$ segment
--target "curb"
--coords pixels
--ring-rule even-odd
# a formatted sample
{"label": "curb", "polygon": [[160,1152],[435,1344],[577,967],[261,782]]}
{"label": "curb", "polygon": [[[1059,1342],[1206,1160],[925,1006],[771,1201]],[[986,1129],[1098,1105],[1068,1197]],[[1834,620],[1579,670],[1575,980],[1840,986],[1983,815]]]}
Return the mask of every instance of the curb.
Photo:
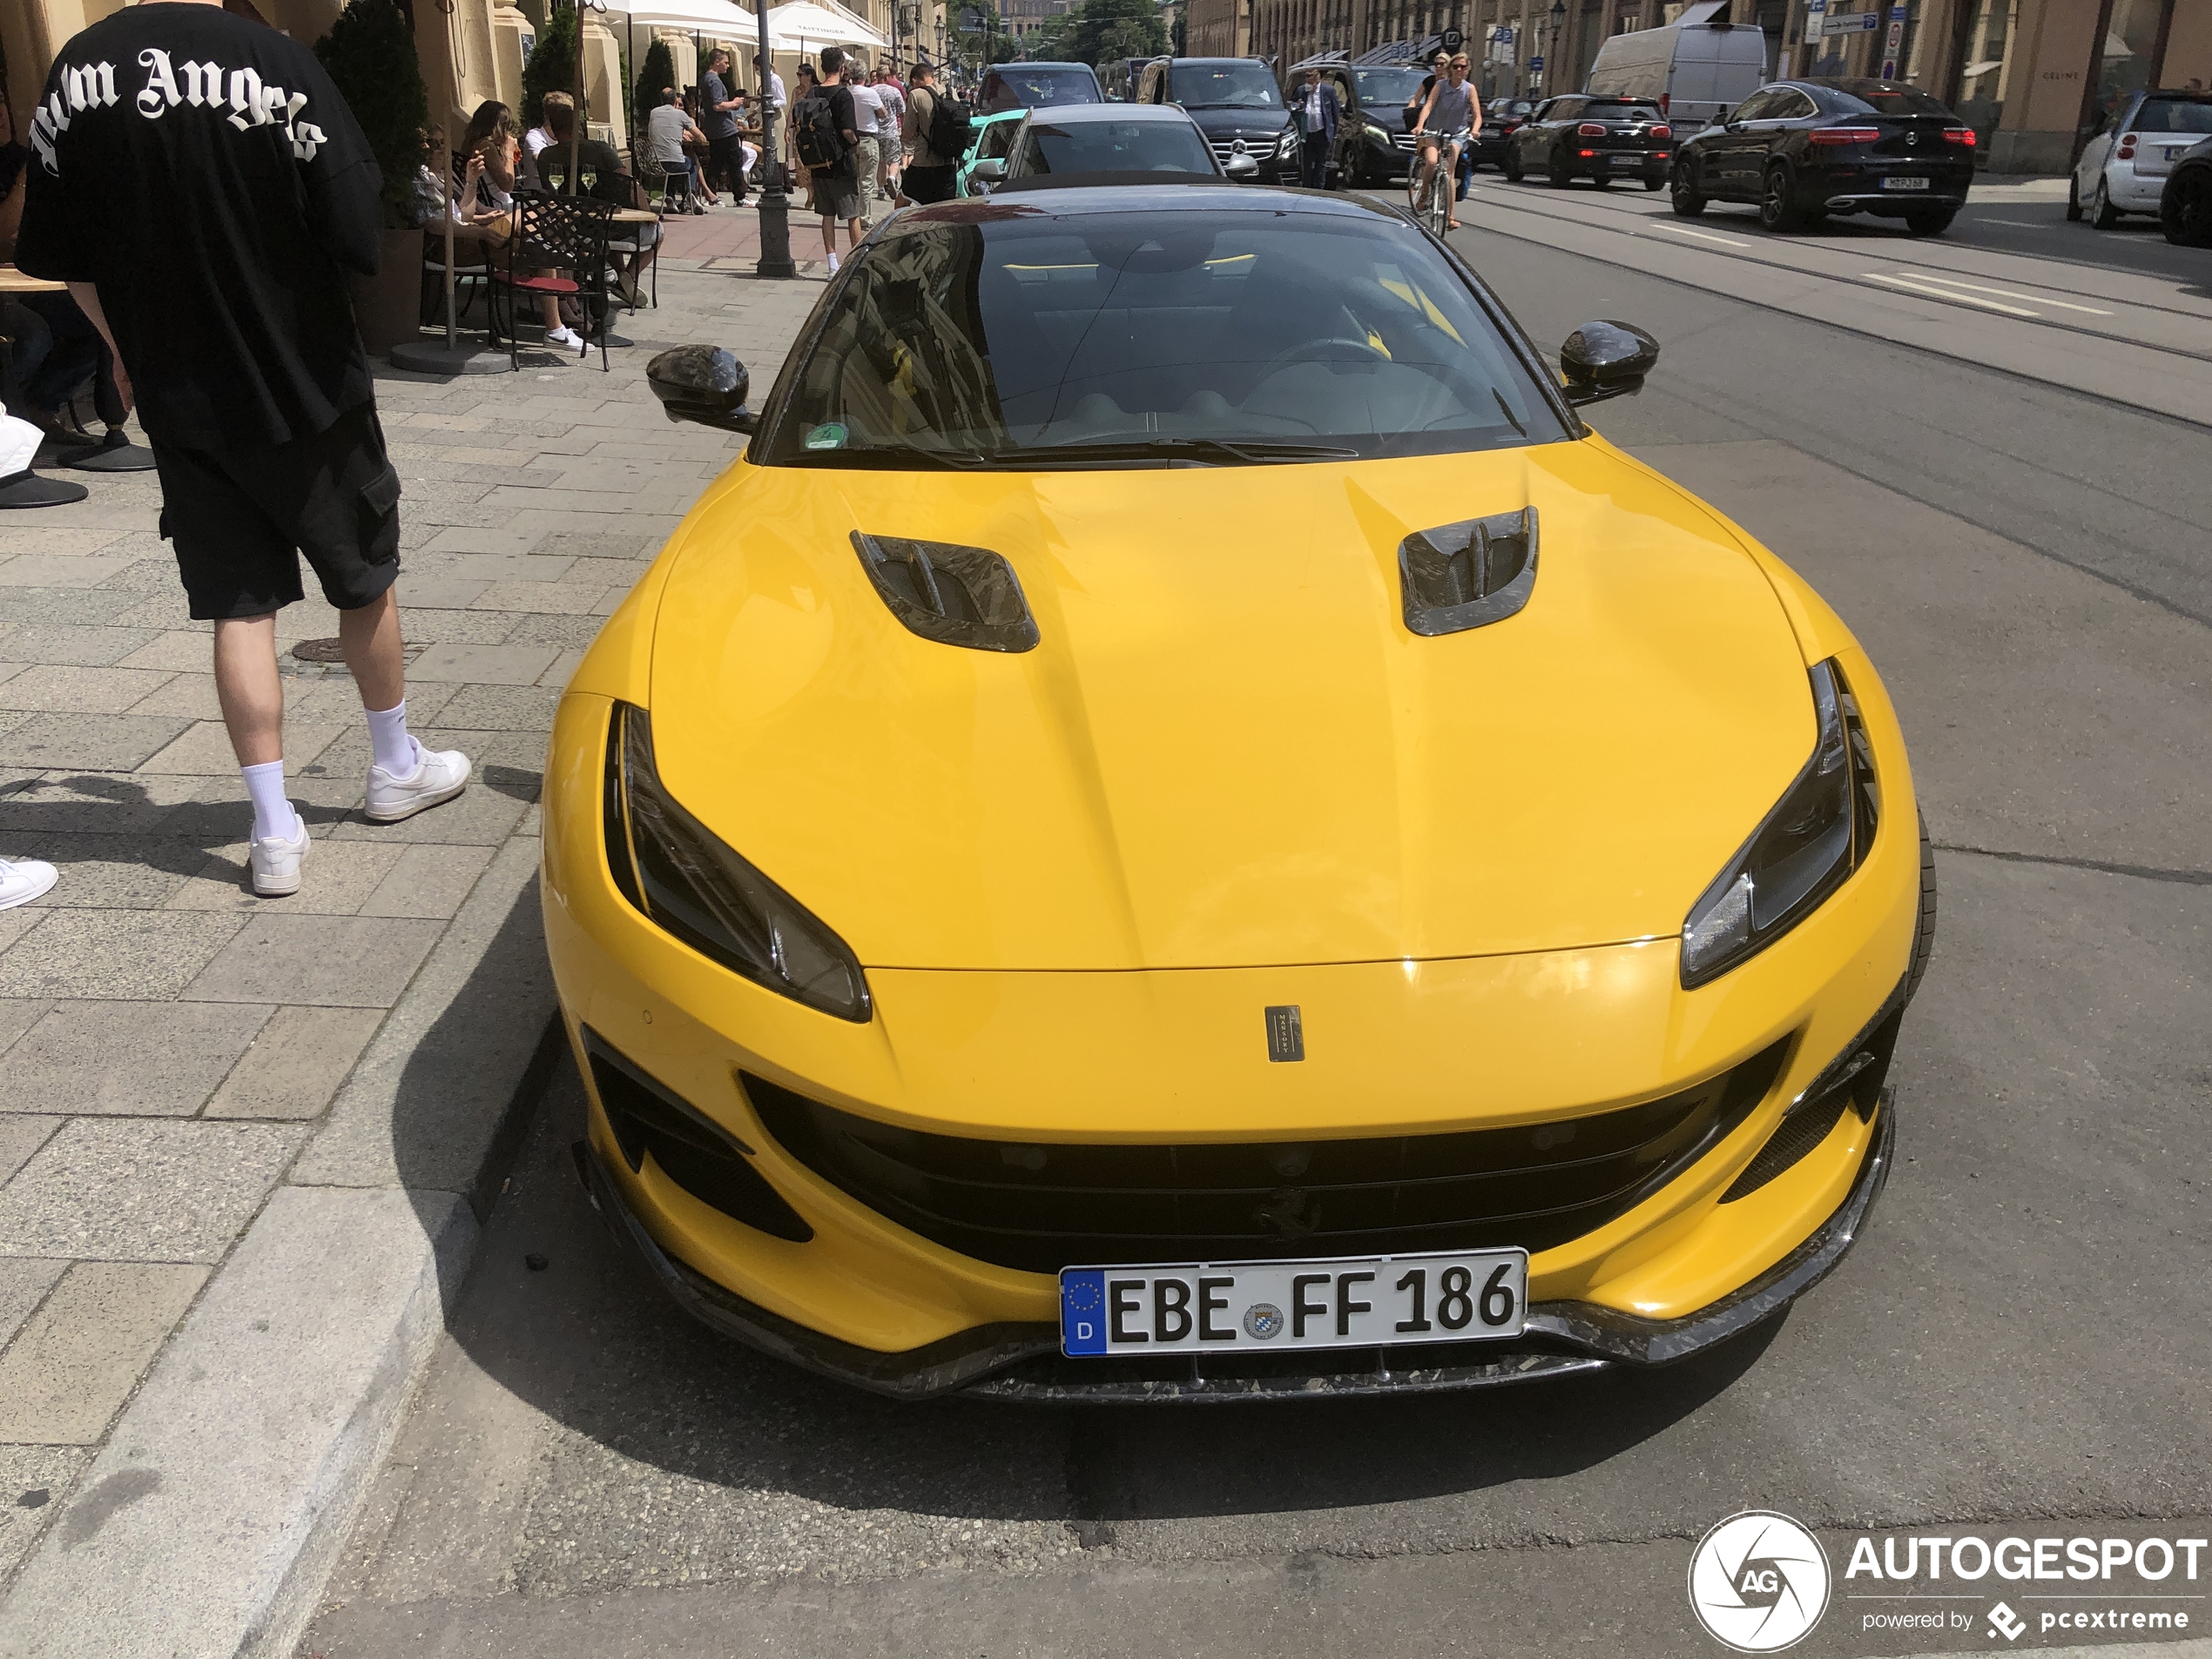
{"label": "curb", "polygon": [[479,1235],[556,1069],[563,1040],[545,960],[535,880],[538,841],[521,836],[504,846],[385,1023],[286,1184],[277,1188],[160,1357],[0,1606],[0,1655],[8,1659],[107,1659],[117,1654],[280,1659],[293,1653],[462,1288]]}

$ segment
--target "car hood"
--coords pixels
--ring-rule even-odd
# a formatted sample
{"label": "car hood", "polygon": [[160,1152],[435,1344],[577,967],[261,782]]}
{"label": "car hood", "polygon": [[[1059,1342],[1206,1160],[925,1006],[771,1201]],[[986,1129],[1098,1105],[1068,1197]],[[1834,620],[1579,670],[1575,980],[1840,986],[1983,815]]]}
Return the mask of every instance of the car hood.
{"label": "car hood", "polygon": [[1211,142],[1228,143],[1241,137],[1255,147],[1274,145],[1291,120],[1287,111],[1280,110],[1224,109],[1185,109],[1186,112]]}
{"label": "car hood", "polygon": [[[1047,474],[956,474],[738,467],[696,509],[670,568],[656,624],[650,686],[657,753],[671,792],[837,931],[871,968],[1126,969],[1439,959],[1672,936],[1689,905],[1784,789],[1813,748],[1814,718],[1802,654],[1771,584],[1716,516],[1596,439],[1510,451],[1365,462]],[[873,590],[849,539],[854,530],[991,548],[1016,572],[1042,636],[1034,650],[1001,653],[931,642],[907,631]],[[1412,530],[1527,506],[1540,515],[1540,568],[1527,607],[1511,619],[1452,636],[1417,637],[1404,625],[1397,547]]]}

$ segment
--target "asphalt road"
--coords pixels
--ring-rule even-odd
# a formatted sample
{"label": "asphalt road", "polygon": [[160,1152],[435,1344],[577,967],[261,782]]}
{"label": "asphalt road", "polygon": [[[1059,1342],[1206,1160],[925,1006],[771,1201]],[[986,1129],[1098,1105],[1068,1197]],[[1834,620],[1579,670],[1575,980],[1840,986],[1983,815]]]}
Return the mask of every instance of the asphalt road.
{"label": "asphalt road", "polygon": [[[1492,177],[1459,240],[1541,343],[1599,315],[1642,322],[1665,343],[1648,392],[1593,412],[1594,425],[1715,502],[1810,576],[1861,636],[1901,708],[1943,885],[1937,957],[1897,1052],[1899,1163],[1869,1236],[1840,1271],[1783,1319],[1676,1371],[1419,1401],[1143,1411],[891,1406],[792,1372],[690,1327],[618,1258],[567,1167],[581,1089],[564,1074],[536,1127],[434,1367],[301,1652],[336,1655],[1077,1654],[1712,1654],[1682,1594],[1690,1540],[1733,1510],[1771,1507],[1821,1529],[1839,1566],[1853,1530],[1902,1527],[2203,1535],[2212,1508],[2212,1292],[2206,1278],[2212,1082],[2212,430],[2126,405],[2062,326],[1926,300],[1977,341],[2001,323],[2007,368],[1967,361],[1979,347],[1891,340],[1852,298],[1844,323],[1823,310],[1831,289],[1869,290],[1823,270],[1931,257],[1899,233],[1847,226],[1777,252],[1743,214],[1699,223],[1753,248],[1690,244],[1636,268],[1662,233],[1608,229],[1601,217],[1662,200],[1513,203]],[[1941,268],[2096,305],[2113,295],[2206,326],[2212,258],[2063,224],[2056,203],[1972,212]],[[1867,1656],[1998,1645],[1984,1635],[1865,1634],[1856,1602],[1842,1604],[1797,1652]]]}

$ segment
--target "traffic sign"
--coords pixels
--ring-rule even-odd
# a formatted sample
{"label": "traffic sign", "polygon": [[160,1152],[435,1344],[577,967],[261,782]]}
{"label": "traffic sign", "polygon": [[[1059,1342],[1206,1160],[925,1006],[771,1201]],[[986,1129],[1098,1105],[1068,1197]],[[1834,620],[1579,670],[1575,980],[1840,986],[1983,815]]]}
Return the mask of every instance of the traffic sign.
{"label": "traffic sign", "polygon": [[1871,32],[1880,27],[1883,19],[1879,11],[1870,10],[1858,13],[1827,14],[1823,27],[1824,35],[1853,32]]}
{"label": "traffic sign", "polygon": [[1527,67],[1533,72],[1541,71],[1544,66],[1544,58],[1541,56],[1532,56],[1527,61]]}
{"label": "traffic sign", "polygon": [[1509,25],[1498,25],[1492,30],[1492,37],[1494,43],[1501,45],[1511,45],[1515,38],[1514,28]]}
{"label": "traffic sign", "polygon": [[1807,0],[1807,13],[1804,37],[1807,44],[1817,42],[1823,35],[1827,0]]}

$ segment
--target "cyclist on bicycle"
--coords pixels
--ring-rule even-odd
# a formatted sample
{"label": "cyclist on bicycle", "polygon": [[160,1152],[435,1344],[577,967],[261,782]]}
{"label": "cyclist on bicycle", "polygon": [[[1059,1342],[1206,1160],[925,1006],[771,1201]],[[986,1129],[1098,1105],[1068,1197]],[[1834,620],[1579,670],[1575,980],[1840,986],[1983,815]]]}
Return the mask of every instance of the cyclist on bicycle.
{"label": "cyclist on bicycle", "polygon": [[[1450,58],[1446,78],[1432,88],[1412,126],[1421,160],[1415,171],[1412,200],[1416,212],[1440,164],[1447,179],[1455,176],[1459,156],[1481,125],[1481,108],[1467,79],[1470,64],[1467,56],[1462,52]],[[1460,222],[1447,211],[1447,229],[1459,229]]]}

